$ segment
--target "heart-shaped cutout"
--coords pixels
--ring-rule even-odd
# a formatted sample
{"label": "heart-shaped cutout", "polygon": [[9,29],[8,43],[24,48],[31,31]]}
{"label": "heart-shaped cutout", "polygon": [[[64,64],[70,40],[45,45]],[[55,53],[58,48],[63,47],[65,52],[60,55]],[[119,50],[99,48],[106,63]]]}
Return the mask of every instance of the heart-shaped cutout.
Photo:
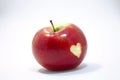
{"label": "heart-shaped cutout", "polygon": [[72,45],[70,48],[70,50],[75,56],[79,58],[81,54],[82,50],[81,51],[82,48],[80,43],[75,44],[77,45]]}

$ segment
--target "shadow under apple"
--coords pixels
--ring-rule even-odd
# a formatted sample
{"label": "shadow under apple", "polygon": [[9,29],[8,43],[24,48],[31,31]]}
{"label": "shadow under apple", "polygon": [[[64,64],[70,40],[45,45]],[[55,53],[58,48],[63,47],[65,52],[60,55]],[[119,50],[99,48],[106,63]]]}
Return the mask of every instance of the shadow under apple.
{"label": "shadow under apple", "polygon": [[[90,72],[93,72],[98,70],[102,67],[98,64],[91,63],[89,64],[82,63],[81,65],[76,68],[70,70],[58,71],[50,71],[43,68],[39,69],[38,72],[44,74],[55,75],[53,76],[57,75],[55,76],[64,76],[71,75],[82,74]],[[59,74],[60,75],[58,75],[58,74]]]}

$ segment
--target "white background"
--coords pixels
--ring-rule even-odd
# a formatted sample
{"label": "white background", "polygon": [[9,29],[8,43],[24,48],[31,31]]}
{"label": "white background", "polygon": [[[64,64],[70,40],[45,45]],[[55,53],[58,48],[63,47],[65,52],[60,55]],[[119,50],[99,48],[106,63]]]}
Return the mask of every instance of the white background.
{"label": "white background", "polygon": [[[0,80],[86,80],[90,79],[91,80],[120,80],[120,0],[0,0]],[[49,20],[52,19],[54,23],[55,24],[65,22],[71,22],[79,26],[83,31],[86,36],[88,43],[88,47],[87,54],[82,64],[77,68],[73,70],[68,71],[56,72],[51,72],[46,70],[39,65],[34,58],[32,52],[31,45],[33,37],[36,32],[37,31],[43,27],[48,26],[50,25]]]}

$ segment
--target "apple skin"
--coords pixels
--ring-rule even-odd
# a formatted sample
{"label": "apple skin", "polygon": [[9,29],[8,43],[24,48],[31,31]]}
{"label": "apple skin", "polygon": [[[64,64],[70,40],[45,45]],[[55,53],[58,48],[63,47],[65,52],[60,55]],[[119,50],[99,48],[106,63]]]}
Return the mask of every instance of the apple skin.
{"label": "apple skin", "polygon": [[[78,66],[83,60],[86,54],[87,48],[87,42],[85,36],[80,28],[79,28],[75,25],[71,23],[68,24],[70,25],[67,25],[63,26],[65,25],[62,26],[61,24],[61,27],[64,27],[59,30],[55,32],[50,28],[52,27],[45,27],[39,30],[35,35],[32,42],[32,48],[33,54],[38,63],[44,67],[45,68],[49,70],[57,70],[55,71],[61,70],[65,70],[72,69]],[[73,45],[77,45],[75,44],[80,43],[81,45],[81,52],[80,57],[75,56],[70,50],[70,47]]]}

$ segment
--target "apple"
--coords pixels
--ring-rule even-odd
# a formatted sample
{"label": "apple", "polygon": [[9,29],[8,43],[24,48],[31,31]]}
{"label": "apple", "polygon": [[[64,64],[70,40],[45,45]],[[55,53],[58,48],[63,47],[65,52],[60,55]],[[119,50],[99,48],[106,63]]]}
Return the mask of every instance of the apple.
{"label": "apple", "polygon": [[57,70],[55,71],[61,70],[65,70],[72,69],[78,66],[83,60],[86,54],[87,48],[87,43],[86,38],[84,34],[81,29],[74,24],[70,23],[66,23],[55,25],[54,26],[51,19],[50,22],[53,25],[49,27],[45,27],[39,30],[35,35],[32,42],[32,48],[33,54],[38,63],[44,67],[45,68],[49,70]]}

